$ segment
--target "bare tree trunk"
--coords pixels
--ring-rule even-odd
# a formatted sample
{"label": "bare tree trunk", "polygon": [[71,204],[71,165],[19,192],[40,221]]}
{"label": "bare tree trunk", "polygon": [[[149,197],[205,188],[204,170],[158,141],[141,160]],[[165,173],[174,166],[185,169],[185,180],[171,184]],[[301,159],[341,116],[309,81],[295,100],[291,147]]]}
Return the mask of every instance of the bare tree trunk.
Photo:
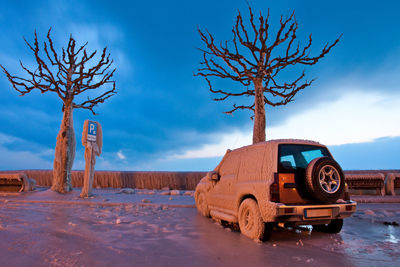
{"label": "bare tree trunk", "polygon": [[73,112],[72,103],[65,105],[64,109],[63,118],[60,130],[58,134],[55,152],[55,156],[53,168],[53,181],[51,189],[57,192],[62,193],[68,192],[72,190],[71,181],[71,171],[75,155],[76,143],[75,135],[73,125]]}
{"label": "bare tree trunk", "polygon": [[265,128],[266,130],[266,119],[264,101],[264,95],[262,83],[262,79],[257,79],[254,81],[255,91],[255,109],[254,118],[253,139],[253,144],[261,142],[264,142],[266,139]]}

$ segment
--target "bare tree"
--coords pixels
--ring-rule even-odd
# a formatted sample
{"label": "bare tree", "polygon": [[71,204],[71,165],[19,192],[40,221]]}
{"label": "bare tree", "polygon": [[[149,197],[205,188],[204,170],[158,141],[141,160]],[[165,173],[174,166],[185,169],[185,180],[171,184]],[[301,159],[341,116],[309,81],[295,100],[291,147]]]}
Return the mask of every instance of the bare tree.
{"label": "bare tree", "polygon": [[[231,114],[239,109],[249,109],[255,114],[250,118],[254,119],[253,138],[253,143],[265,141],[266,118],[265,113],[265,104],[273,106],[285,105],[294,100],[294,96],[301,90],[311,85],[314,80],[304,80],[305,74],[304,70],[291,81],[281,81],[279,74],[289,67],[296,65],[314,65],[330,51],[338,42],[341,36],[332,43],[327,43],[320,53],[315,56],[310,56],[310,50],[312,43],[312,37],[310,33],[307,45],[300,48],[300,41],[295,43],[298,26],[294,12],[287,18],[281,17],[279,30],[273,35],[269,29],[269,10],[265,19],[260,12],[258,25],[256,25],[253,13],[249,6],[250,27],[245,26],[240,12],[238,12],[236,23],[232,30],[234,39],[230,42],[226,41],[217,44],[212,34],[207,31],[198,30],[202,40],[207,48],[200,49],[203,53],[203,60],[195,76],[203,76],[207,81],[211,92],[220,95],[213,100],[222,101],[231,97],[254,96],[254,101],[249,105],[238,105],[234,104],[232,109],[224,113]],[[243,85],[243,89],[239,91],[230,90],[214,90],[209,77],[215,77],[232,80]]]}
{"label": "bare tree", "polygon": [[[62,108],[63,114],[60,130],[57,137],[53,170],[53,177],[52,190],[62,193],[67,192],[71,190],[71,170],[75,155],[76,142],[73,124],[73,109],[76,108],[88,109],[95,115],[93,108],[107,99],[116,93],[115,82],[111,80],[115,70],[110,68],[113,62],[107,52],[107,47],[103,49],[100,59],[93,64],[92,60],[95,56],[97,51],[88,54],[86,50],[86,43],[78,48],[76,46],[76,42],[71,35],[66,49],[62,48],[61,52],[61,56],[57,53],[50,35],[51,29],[48,30],[47,39],[43,44],[44,55],[40,55],[40,50],[37,35],[35,30],[34,44],[31,44],[24,39],[27,45],[34,54],[37,67],[33,70],[27,69],[20,60],[21,66],[28,78],[24,78],[11,75],[4,66],[0,65],[15,90],[19,92],[22,96],[32,92],[35,88],[42,93],[53,92],[57,94],[61,100],[63,104]],[[88,97],[84,100],[77,103],[75,98],[79,95],[93,91],[108,84],[110,86],[104,91],[103,91],[96,97]]]}

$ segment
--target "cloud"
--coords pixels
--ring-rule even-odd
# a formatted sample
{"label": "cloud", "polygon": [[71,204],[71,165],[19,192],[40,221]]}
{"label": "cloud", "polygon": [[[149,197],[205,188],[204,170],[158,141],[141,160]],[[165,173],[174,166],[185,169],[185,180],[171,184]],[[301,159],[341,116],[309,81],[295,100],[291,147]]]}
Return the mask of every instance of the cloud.
{"label": "cloud", "polygon": [[369,142],[382,137],[393,137],[400,136],[400,129],[399,125],[400,117],[400,94],[385,94],[373,92],[366,92],[351,90],[352,92],[347,94],[336,100],[322,102],[298,114],[292,116],[282,124],[276,127],[270,128],[269,135],[272,138],[291,138],[312,139],[328,145],[341,145],[345,144]]}
{"label": "cloud", "polygon": [[122,160],[125,160],[126,158],[126,157],[122,152],[120,149],[117,153],[117,157]]}
{"label": "cloud", "polygon": [[[129,166],[125,160],[126,157],[121,150],[117,152],[108,152],[104,151],[100,156],[96,156],[95,170],[104,170],[117,171],[131,170],[131,166]],[[84,170],[86,163],[84,156],[84,149],[77,149],[73,166],[73,170]]]}
{"label": "cloud", "polygon": [[0,133],[0,169],[6,170],[25,169],[47,169],[52,168],[52,159],[51,159],[54,154],[54,149],[49,149],[20,138]]}
{"label": "cloud", "polygon": [[251,143],[252,137],[251,132],[242,132],[237,130],[232,133],[224,134],[214,134],[215,143],[203,145],[201,148],[191,149],[185,151],[181,153],[173,155],[169,158],[174,159],[181,159],[202,158],[217,157],[223,155],[228,148],[232,149],[247,145]]}
{"label": "cloud", "polygon": [[13,103],[3,103],[0,107],[0,116],[9,121],[27,121],[27,123],[34,121],[46,122],[47,124],[52,123],[59,123],[61,115],[56,113],[51,113],[41,110],[37,108],[26,106],[19,106]]}
{"label": "cloud", "polygon": [[[327,99],[293,115],[280,124],[274,127],[267,128],[267,139],[293,138],[300,139],[308,139],[318,141],[326,145],[338,145],[369,142],[382,137],[395,137],[400,136],[400,94],[379,93],[371,91],[365,92],[353,87],[351,91],[338,99]],[[189,149],[175,154],[170,157],[172,159],[180,159],[203,158],[222,156],[228,148],[231,149],[251,144],[252,136],[252,129],[243,130],[239,130],[229,133],[214,133],[214,141],[197,148]]]}
{"label": "cloud", "polygon": [[363,170],[384,169],[399,169],[400,153],[398,153],[400,146],[400,137],[380,138],[373,141],[375,142],[334,146],[328,147],[334,156],[336,161],[340,164],[343,169]]}
{"label": "cloud", "polygon": [[[87,52],[91,53],[97,50],[97,59],[100,59],[100,56],[104,48],[107,47],[107,53],[111,53],[111,59],[115,59],[114,60],[113,68],[117,68],[119,72],[121,69],[126,74],[132,70],[131,65],[125,53],[119,46],[124,40],[124,34],[119,27],[115,26],[111,24],[97,24],[75,23],[70,23],[67,28],[79,45],[84,45],[87,41]],[[95,57],[91,63],[96,62]],[[65,43],[65,41],[60,41],[60,43]],[[67,36],[60,36],[60,37],[64,38]]]}
{"label": "cloud", "polygon": [[12,136],[0,133],[0,145],[11,143],[18,141],[19,141],[23,140],[17,137]]}

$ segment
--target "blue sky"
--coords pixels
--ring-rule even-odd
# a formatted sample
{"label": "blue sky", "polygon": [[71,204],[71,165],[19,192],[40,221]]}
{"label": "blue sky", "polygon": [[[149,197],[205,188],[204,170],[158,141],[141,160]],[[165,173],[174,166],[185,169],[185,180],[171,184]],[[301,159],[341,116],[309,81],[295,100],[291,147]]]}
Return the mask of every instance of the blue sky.
{"label": "blue sky", "polygon": [[[34,59],[22,38],[32,41],[35,28],[41,41],[51,26],[57,48],[65,47],[70,33],[80,45],[88,41],[88,51],[99,50],[107,46],[115,63],[116,70],[115,77],[118,93],[97,108],[98,116],[94,116],[87,110],[74,110],[74,123],[77,140],[77,150],[74,169],[84,169],[84,151],[80,141],[84,119],[98,120],[103,126],[103,154],[97,159],[96,170],[141,170],[196,171],[213,169],[227,148],[234,148],[251,143],[252,122],[248,111],[240,111],[231,116],[224,114],[234,102],[215,103],[205,81],[194,75],[202,56],[197,47],[203,47],[196,27],[209,30],[217,40],[230,40],[238,9],[247,17],[247,5],[245,1],[182,1],[101,1],[39,1],[2,1],[2,12],[0,16],[0,61],[12,74],[22,74],[18,61],[33,67]],[[277,31],[280,15],[289,15],[294,10],[299,24],[298,37],[303,44],[309,33],[314,34],[312,52],[318,52],[328,41],[332,42],[343,32],[343,37],[337,46],[316,65],[306,70],[307,78],[317,78],[312,86],[300,92],[293,103],[279,108],[267,107],[267,139],[284,138],[299,138],[316,140],[327,145],[344,169],[400,169],[400,38],[398,14],[400,4],[396,1],[254,1],[249,1],[255,13],[270,11],[270,29]],[[52,169],[55,143],[62,117],[60,100],[55,94],[47,93],[43,95],[37,92],[21,97],[12,89],[5,76],[0,74],[0,169]],[[219,81],[214,85],[228,87],[238,86],[229,82]]]}

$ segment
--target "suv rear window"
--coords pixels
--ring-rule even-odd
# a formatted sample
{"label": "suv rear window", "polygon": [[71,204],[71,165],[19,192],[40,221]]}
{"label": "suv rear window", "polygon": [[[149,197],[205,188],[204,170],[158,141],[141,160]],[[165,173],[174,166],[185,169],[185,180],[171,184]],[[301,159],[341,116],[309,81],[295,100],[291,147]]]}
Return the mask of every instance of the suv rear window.
{"label": "suv rear window", "polygon": [[325,147],[316,146],[312,145],[287,144],[279,144],[278,155],[279,158],[278,163],[278,172],[287,172],[294,171],[298,169],[305,169],[310,162],[317,157],[321,157],[325,156],[332,157],[329,152]]}

